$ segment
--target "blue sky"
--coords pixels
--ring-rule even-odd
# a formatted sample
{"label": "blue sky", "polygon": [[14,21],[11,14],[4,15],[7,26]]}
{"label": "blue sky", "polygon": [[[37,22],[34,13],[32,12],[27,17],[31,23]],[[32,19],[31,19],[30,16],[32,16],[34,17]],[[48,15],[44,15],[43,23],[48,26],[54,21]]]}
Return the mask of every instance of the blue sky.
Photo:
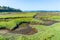
{"label": "blue sky", "polygon": [[60,0],[0,0],[0,5],[3,6],[8,6],[13,8],[20,9],[24,11],[35,10],[56,10],[60,11]]}

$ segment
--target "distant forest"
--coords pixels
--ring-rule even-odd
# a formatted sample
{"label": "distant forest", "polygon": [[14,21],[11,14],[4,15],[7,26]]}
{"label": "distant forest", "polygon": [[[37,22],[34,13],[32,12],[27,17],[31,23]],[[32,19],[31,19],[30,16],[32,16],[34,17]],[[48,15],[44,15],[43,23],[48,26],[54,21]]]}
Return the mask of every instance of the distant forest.
{"label": "distant forest", "polygon": [[19,9],[16,9],[4,6],[0,6],[0,12],[23,12]]}

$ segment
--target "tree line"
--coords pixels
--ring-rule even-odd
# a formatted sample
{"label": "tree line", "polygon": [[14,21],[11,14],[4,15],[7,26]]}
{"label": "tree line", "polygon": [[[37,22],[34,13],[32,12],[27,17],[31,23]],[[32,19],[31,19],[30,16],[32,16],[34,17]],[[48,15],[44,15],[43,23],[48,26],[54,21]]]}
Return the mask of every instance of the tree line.
{"label": "tree line", "polygon": [[16,9],[4,6],[0,6],[0,12],[23,12],[19,9]]}

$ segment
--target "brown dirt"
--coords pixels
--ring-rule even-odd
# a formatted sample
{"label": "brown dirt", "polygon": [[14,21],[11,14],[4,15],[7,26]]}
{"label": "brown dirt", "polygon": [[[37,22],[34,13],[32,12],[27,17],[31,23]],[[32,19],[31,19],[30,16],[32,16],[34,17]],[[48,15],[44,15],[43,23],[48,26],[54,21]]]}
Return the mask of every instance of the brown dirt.
{"label": "brown dirt", "polygon": [[23,23],[23,25],[21,25],[15,30],[10,33],[21,34],[30,35],[34,34],[38,32],[37,29],[30,27],[29,24]]}
{"label": "brown dirt", "polygon": [[20,25],[19,26],[19,27],[14,30],[10,30],[5,28],[0,28],[0,34],[4,34],[9,33],[19,34],[30,35],[34,34],[38,32],[37,29],[33,28],[30,26],[28,25],[30,24],[24,23]]}
{"label": "brown dirt", "polygon": [[31,28],[33,29],[23,29],[12,31],[11,33],[17,34],[21,34],[30,35],[34,34],[38,32],[35,28]]}
{"label": "brown dirt", "polygon": [[0,34],[4,34],[9,33],[9,30],[5,29],[0,29]]}

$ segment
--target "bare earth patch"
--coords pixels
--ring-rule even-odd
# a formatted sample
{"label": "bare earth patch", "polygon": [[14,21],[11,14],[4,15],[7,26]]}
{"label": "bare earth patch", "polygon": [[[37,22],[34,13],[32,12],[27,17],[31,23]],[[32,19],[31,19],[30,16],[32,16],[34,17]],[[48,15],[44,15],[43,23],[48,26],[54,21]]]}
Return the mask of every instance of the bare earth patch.
{"label": "bare earth patch", "polygon": [[38,32],[35,28],[31,28],[33,29],[21,29],[10,32],[16,34],[21,34],[30,35],[34,34]]}
{"label": "bare earth patch", "polygon": [[10,33],[22,34],[29,35],[30,35],[34,34],[38,32],[37,29],[30,27],[29,24],[25,23],[22,24],[15,30]]}
{"label": "bare earth patch", "polygon": [[30,35],[34,34],[38,32],[37,29],[31,27],[31,25],[30,27],[28,23],[21,23],[23,24],[19,25],[19,27],[14,30],[9,30],[5,28],[1,29],[0,27],[0,34],[5,34],[9,33],[18,34]]}
{"label": "bare earth patch", "polygon": [[9,30],[5,29],[0,29],[0,34],[4,34],[9,33]]}

